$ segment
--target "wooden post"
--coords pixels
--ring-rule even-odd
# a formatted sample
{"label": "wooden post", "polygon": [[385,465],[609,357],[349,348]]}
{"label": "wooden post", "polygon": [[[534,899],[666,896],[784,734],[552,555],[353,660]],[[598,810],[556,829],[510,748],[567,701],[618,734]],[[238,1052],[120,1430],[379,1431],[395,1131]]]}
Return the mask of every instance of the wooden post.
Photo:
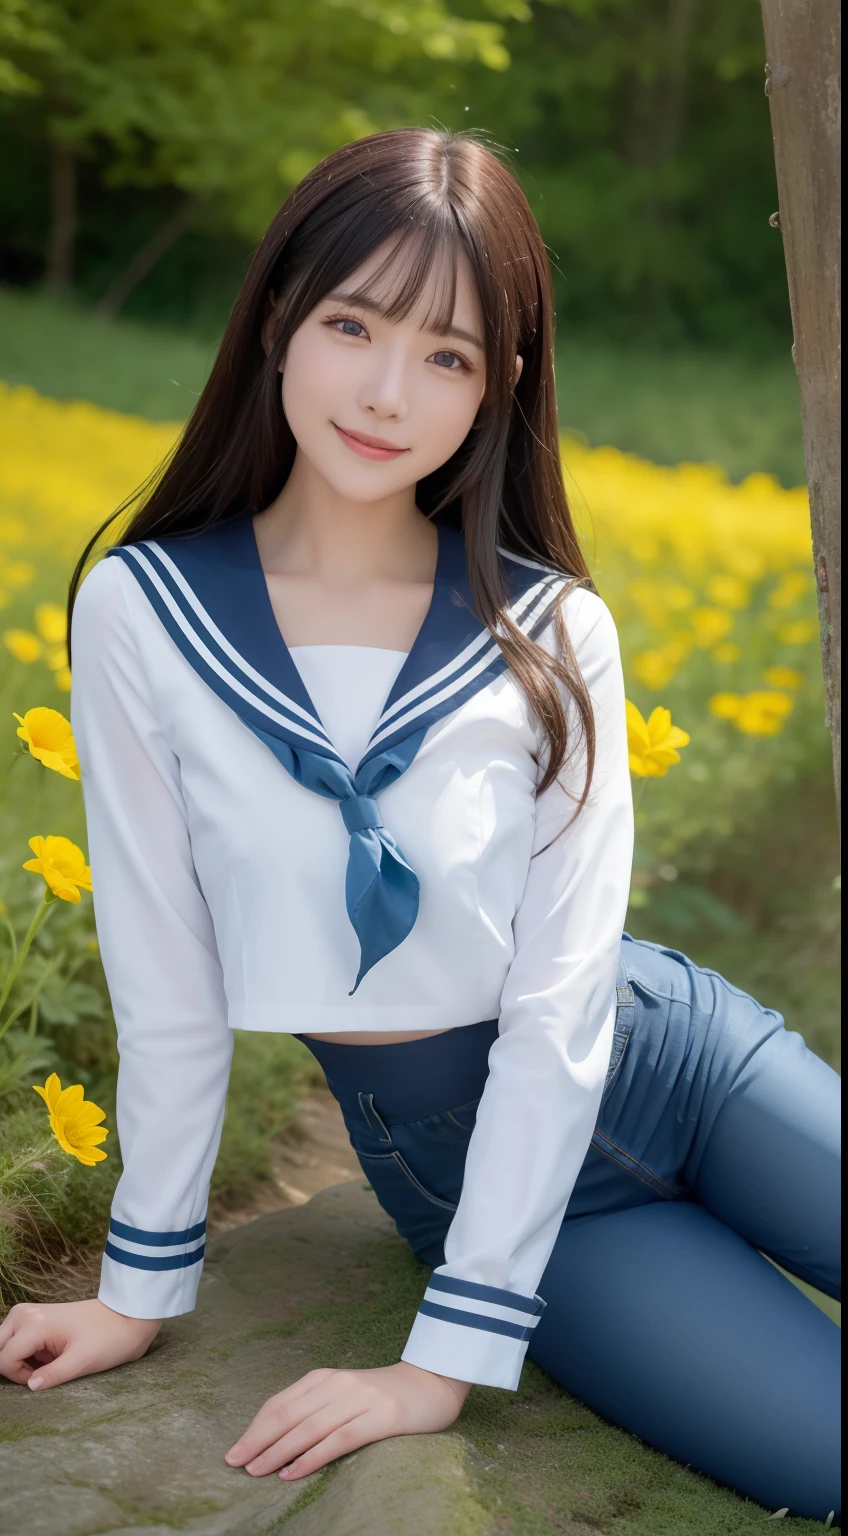
{"label": "wooden post", "polygon": [[73,286],[77,223],[77,168],[75,155],[69,145],[59,139],[52,139],[50,145],[51,218],[47,257],[46,282],[52,293],[66,295]]}
{"label": "wooden post", "polygon": [[806,470],[810,497],[813,555],[817,584],[825,694],[825,724],[832,736],[837,812],[841,828],[841,534],[839,512],[840,482],[840,117],[840,0],[762,0],[767,65],[765,89],[769,99],[780,208],[770,221],[782,231],[794,338],[793,355],[799,380]]}

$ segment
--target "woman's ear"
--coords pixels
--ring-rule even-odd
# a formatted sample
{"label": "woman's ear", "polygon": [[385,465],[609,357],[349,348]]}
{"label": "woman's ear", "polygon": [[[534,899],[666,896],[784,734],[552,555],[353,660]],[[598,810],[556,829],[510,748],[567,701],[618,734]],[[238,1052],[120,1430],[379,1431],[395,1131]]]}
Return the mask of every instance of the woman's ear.
{"label": "woman's ear", "polygon": [[[266,300],[265,312],[261,332],[261,341],[266,357],[270,355],[274,345],[275,337],[275,323],[276,297],[273,291],[269,291]],[[282,372],[284,359],[280,359],[279,371]]]}
{"label": "woman's ear", "polygon": [[515,388],[519,380],[523,367],[523,359],[520,355],[516,355],[512,384],[513,391]]}

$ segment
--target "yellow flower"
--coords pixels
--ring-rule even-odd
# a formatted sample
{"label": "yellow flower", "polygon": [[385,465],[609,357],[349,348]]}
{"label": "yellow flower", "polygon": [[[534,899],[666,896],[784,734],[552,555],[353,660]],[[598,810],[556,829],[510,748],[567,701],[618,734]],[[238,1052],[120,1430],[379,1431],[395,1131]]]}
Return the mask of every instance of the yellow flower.
{"label": "yellow flower", "polygon": [[787,622],[779,626],[776,632],[778,640],[782,643],[791,646],[804,645],[819,637],[819,624],[812,620],[799,620]]}
{"label": "yellow flower", "polygon": [[733,609],[744,609],[750,602],[750,589],[748,584],[735,575],[719,573],[709,578],[706,584],[706,591],[712,602],[723,607]]}
{"label": "yellow flower", "polygon": [[771,607],[775,609],[785,609],[792,606],[803,595],[815,587],[815,579],[813,573],[796,570],[791,570],[784,573],[778,586],[771,591],[768,600]]}
{"label": "yellow flower", "polygon": [[743,702],[742,696],[737,693],[729,692],[719,692],[712,696],[708,702],[709,709],[717,718],[734,720],[740,712]]}
{"label": "yellow flower", "polygon": [[732,615],[724,609],[703,606],[695,609],[691,615],[695,644],[703,648],[708,648],[725,638],[732,627],[733,622]]}
{"label": "yellow flower", "polygon": [[17,660],[27,663],[31,663],[39,659],[42,653],[42,644],[38,637],[30,632],[20,629],[9,629],[4,632],[3,641],[7,648]]}
{"label": "yellow flower", "polygon": [[732,665],[740,659],[742,653],[741,648],[735,641],[723,641],[711,653],[715,661],[722,665]]}
{"label": "yellow flower", "polygon": [[35,568],[29,561],[13,561],[4,558],[0,564],[0,574],[5,585],[12,587],[21,587],[29,584],[35,577]]}
{"label": "yellow flower", "polygon": [[63,666],[55,675],[55,681],[57,686],[61,691],[70,692],[71,688],[71,669],[67,666]]}
{"label": "yellow flower", "polygon": [[65,609],[54,603],[42,602],[35,607],[35,626],[42,639],[51,645],[58,646],[64,644],[66,638],[67,618]]}
{"label": "yellow flower", "polygon": [[80,901],[80,890],[92,891],[91,870],[85,863],[83,851],[64,836],[35,837],[29,839],[29,845],[37,857],[24,863],[22,868],[42,874],[53,894],[63,900],[75,903]]}
{"label": "yellow flower", "polygon": [[803,674],[795,669],[785,666],[777,665],[766,669],[763,673],[763,679],[771,687],[777,689],[788,689],[798,687],[803,681]]}
{"label": "yellow flower", "polygon": [[716,717],[730,720],[743,733],[749,735],[772,735],[779,732],[786,717],[793,710],[794,702],[786,692],[755,690],[745,695],[727,692],[714,694],[708,702],[709,709]]}
{"label": "yellow flower", "polygon": [[23,717],[13,711],[15,717],[20,723],[16,734],[25,741],[32,756],[48,767],[71,779],[80,780],[80,769],[70,722],[58,711],[47,707],[37,707],[27,711]]}
{"label": "yellow flower", "polygon": [[656,691],[666,688],[677,672],[677,660],[663,649],[658,648],[637,653],[631,660],[630,669],[635,678],[649,688]]}
{"label": "yellow flower", "polygon": [[33,1085],[34,1089],[47,1104],[51,1129],[63,1150],[76,1158],[85,1166],[92,1166],[97,1162],[105,1159],[107,1154],[98,1147],[110,1132],[100,1124],[105,1118],[105,1112],[92,1102],[85,1100],[83,1085],[73,1085],[63,1090],[58,1075],[52,1072],[44,1086]]}
{"label": "yellow flower", "polygon": [[735,719],[735,724],[739,730],[748,735],[775,735],[781,730],[784,720],[793,709],[795,703],[790,696],[784,692],[757,690],[751,692],[744,697],[741,708]]}
{"label": "yellow flower", "polygon": [[641,777],[665,775],[672,764],[681,761],[676,748],[689,744],[690,734],[671,724],[671,713],[666,707],[656,706],[646,721],[638,709],[629,699],[625,701],[630,770]]}

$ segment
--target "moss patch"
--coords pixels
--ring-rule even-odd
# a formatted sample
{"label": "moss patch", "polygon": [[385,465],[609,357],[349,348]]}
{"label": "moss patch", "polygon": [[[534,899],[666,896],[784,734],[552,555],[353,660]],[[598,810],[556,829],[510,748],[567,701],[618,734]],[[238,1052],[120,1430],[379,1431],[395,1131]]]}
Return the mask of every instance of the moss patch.
{"label": "moss patch", "polygon": [[[679,1464],[596,1415],[553,1382],[533,1361],[526,1362],[517,1394],[474,1386],[451,1435],[464,1443],[476,1497],[491,1518],[490,1530],[516,1536],[548,1536],[554,1532],[585,1536],[592,1532],[609,1532],[621,1536],[739,1536],[762,1527],[767,1511],[702,1475]],[[331,1364],[361,1369],[391,1364],[398,1359],[430,1272],[403,1244],[390,1240],[369,1241],[356,1251],[356,1263],[328,1279],[332,1300],[321,1307],[305,1308],[278,1329],[259,1330],[266,1334],[298,1338],[305,1347],[304,1370]],[[819,1521],[790,1520],[793,1536],[812,1536],[823,1529]]]}

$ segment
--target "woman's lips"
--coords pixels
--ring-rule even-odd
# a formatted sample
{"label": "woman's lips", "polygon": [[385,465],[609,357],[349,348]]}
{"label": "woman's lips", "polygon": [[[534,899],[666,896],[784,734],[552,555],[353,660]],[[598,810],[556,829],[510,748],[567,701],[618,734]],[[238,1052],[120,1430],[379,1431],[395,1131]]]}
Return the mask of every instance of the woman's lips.
{"label": "woman's lips", "polygon": [[333,423],[334,427],[342,441],[350,448],[360,455],[372,460],[387,460],[395,458],[409,450],[402,448],[388,448],[376,446],[360,440]]}

